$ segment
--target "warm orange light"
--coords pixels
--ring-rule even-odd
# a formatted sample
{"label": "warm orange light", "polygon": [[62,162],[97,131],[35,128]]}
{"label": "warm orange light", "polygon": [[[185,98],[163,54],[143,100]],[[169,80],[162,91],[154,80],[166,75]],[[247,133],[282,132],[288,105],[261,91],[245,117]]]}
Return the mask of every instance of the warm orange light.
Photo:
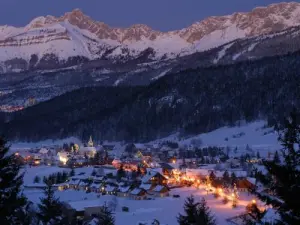
{"label": "warm orange light", "polygon": [[252,201],[252,204],[256,204],[256,200],[254,198]]}
{"label": "warm orange light", "polygon": [[14,154],[17,156],[19,156],[19,153],[17,152]]}
{"label": "warm orange light", "polygon": [[221,194],[223,192],[222,188],[219,188],[218,190]]}
{"label": "warm orange light", "polygon": [[200,180],[197,180],[198,183],[200,183]]}
{"label": "warm orange light", "polygon": [[175,164],[176,162],[175,158],[173,161],[172,159],[172,163]]}
{"label": "warm orange light", "polygon": [[33,163],[37,164],[40,164],[40,161],[36,161]]}

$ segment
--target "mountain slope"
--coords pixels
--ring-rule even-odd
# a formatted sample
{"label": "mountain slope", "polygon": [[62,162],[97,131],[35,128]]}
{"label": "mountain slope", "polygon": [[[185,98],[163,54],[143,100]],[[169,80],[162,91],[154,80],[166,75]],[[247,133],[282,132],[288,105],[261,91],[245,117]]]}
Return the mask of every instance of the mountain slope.
{"label": "mountain slope", "polygon": [[[71,92],[12,115],[9,122],[0,127],[7,131],[7,135],[12,139],[24,141],[34,141],[51,138],[59,138],[73,136],[85,139],[92,134],[95,139],[106,140],[147,141],[167,136],[175,132],[179,132],[183,135],[192,135],[213,130],[223,126],[233,125],[242,120],[251,121],[259,119],[267,119],[270,125],[280,120],[289,113],[293,107],[300,107],[299,85],[300,77],[300,51],[291,54],[238,63],[231,65],[186,70],[164,76],[153,83],[136,91],[131,87],[114,87],[110,87],[104,96],[101,91],[104,88],[82,89]],[[78,101],[76,96],[80,96],[80,104]],[[105,106],[110,102],[109,108]],[[123,93],[128,93],[124,98]],[[118,92],[119,97],[115,97]]]}
{"label": "mountain slope", "polygon": [[52,16],[38,17],[22,28],[17,28],[6,26],[0,27],[0,72],[20,71],[37,68],[42,69],[65,67],[81,64],[87,60],[102,59],[123,62],[138,58],[147,50],[148,53],[143,62],[168,58],[173,59],[177,57],[191,54],[200,51],[204,51],[224,44],[239,38],[250,37],[283,30],[292,26],[300,25],[300,3],[290,2],[292,3],[282,3],[256,8],[247,13],[236,13],[227,16],[211,17],[180,30],[165,32],[156,31],[145,25],[137,24],[127,28],[112,28],[102,22],[94,21],[77,9],[58,18]]}

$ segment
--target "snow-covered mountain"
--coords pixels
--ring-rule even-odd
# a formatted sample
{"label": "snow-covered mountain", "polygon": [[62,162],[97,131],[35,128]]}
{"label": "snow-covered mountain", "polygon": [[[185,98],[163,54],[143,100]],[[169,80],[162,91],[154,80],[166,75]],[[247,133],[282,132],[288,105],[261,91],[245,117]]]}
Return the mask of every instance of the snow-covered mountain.
{"label": "snow-covered mountain", "polygon": [[216,47],[239,38],[251,37],[283,30],[292,26],[300,25],[300,3],[292,2],[275,4],[264,7],[255,8],[251,12],[241,13],[235,13],[231,15],[207,18],[188,27],[180,30],[165,32],[156,31],[145,25],[137,24],[127,28],[113,28],[102,22],[98,22],[85,15],[78,8],[58,18],[52,16],[38,17],[31,21],[27,26],[18,28],[9,26],[0,26],[0,72],[8,72],[35,69],[47,69],[74,66],[91,60],[102,59],[118,63],[138,59],[144,63],[154,60],[171,59]]}

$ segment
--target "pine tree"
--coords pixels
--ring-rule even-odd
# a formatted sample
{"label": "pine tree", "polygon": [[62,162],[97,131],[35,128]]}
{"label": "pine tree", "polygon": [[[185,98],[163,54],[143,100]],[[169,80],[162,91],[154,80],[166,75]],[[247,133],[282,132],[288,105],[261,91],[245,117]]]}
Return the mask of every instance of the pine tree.
{"label": "pine tree", "polygon": [[280,158],[277,150],[274,155],[274,158],[273,159],[275,163],[280,163]]}
{"label": "pine tree", "polygon": [[9,154],[9,148],[5,140],[0,137],[0,212],[1,224],[8,225],[14,225],[23,224],[22,217],[24,214],[24,209],[27,204],[26,198],[20,194],[21,186],[23,182],[23,176],[20,172],[21,167],[17,160],[16,156],[13,154]]}
{"label": "pine tree", "polygon": [[125,176],[125,171],[123,165],[123,163],[118,170],[117,173],[117,177],[119,180],[123,177]]}
{"label": "pine tree", "polygon": [[257,159],[258,159],[262,158],[261,157],[259,152],[258,151],[256,155]]}
{"label": "pine tree", "polygon": [[66,171],[63,171],[62,176],[62,182],[66,182],[68,178],[68,175]]}
{"label": "pine tree", "polygon": [[56,183],[58,183],[58,184],[63,182],[62,179],[62,175],[59,171],[56,175]]}
{"label": "pine tree", "polygon": [[209,177],[211,182],[214,183],[215,179],[216,181],[216,176],[213,171],[211,171]]}
{"label": "pine tree", "polygon": [[45,197],[40,199],[42,203],[38,204],[39,211],[37,215],[39,219],[43,224],[44,225],[54,225],[63,224],[64,217],[62,211],[62,203],[58,200],[60,199],[55,198],[54,193],[53,185],[49,180],[46,184],[46,188],[44,192]]}
{"label": "pine tree", "polygon": [[234,172],[232,172],[231,175],[231,184],[233,185],[237,182],[237,178]]}
{"label": "pine tree", "polygon": [[75,170],[72,168],[69,175],[70,177],[75,176]]}
{"label": "pine tree", "polygon": [[223,182],[224,186],[226,186],[230,184],[230,181],[231,179],[227,170],[223,173]]}
{"label": "pine tree", "polygon": [[212,216],[209,208],[204,198],[202,198],[202,199],[198,205],[197,208],[196,219],[196,223],[194,224],[205,225],[216,225],[216,221],[214,217],[215,216]]}
{"label": "pine tree", "polygon": [[97,217],[98,221],[97,220],[97,225],[113,225],[115,224],[115,220],[114,215],[110,209],[106,206],[103,206],[103,207]]}
{"label": "pine tree", "polygon": [[197,207],[199,203],[196,203],[194,198],[192,194],[191,197],[190,195],[186,200],[184,206],[184,210],[186,215],[183,215],[179,214],[178,218],[177,216],[177,220],[179,224],[180,225],[187,225],[196,224]]}
{"label": "pine tree", "polygon": [[273,206],[279,213],[281,217],[281,224],[292,225],[300,224],[300,203],[297,197],[300,195],[300,172],[299,168],[300,160],[300,152],[299,148],[300,142],[300,114],[295,111],[290,114],[290,118],[285,121],[285,126],[279,138],[280,141],[283,148],[282,151],[283,159],[281,163],[276,160],[270,161],[264,160],[263,163],[268,173],[267,176],[259,172],[258,180],[269,190],[263,193],[257,192],[258,197],[264,202]]}
{"label": "pine tree", "polygon": [[34,181],[34,183],[40,183],[40,177],[39,176],[35,176]]}

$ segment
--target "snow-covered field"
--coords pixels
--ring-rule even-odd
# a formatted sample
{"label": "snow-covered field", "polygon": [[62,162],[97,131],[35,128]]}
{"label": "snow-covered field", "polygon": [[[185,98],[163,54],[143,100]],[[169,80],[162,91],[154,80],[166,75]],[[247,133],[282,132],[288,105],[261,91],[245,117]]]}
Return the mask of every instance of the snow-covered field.
{"label": "snow-covered field", "polygon": [[[227,224],[226,219],[244,213],[246,206],[254,197],[245,193],[240,194],[240,198],[237,208],[233,209],[230,202],[225,205],[222,202],[222,198],[216,199],[211,193],[207,195],[206,191],[203,189],[197,189],[192,187],[190,188],[185,188],[175,189],[171,191],[170,195],[179,194],[180,198],[167,197],[165,198],[157,198],[154,200],[132,200],[125,198],[117,197],[117,208],[115,213],[116,219],[116,225],[128,225],[126,224],[134,225],[144,221],[152,221],[157,218],[162,224],[171,225],[176,225],[178,213],[183,213],[183,207],[185,199],[192,194],[196,201],[200,201],[203,196],[205,198],[212,212],[215,216],[217,220],[217,224],[221,224],[223,225]],[[85,201],[100,202],[110,200],[111,196],[101,196],[98,198],[96,193],[90,193],[86,194],[85,192],[81,191],[68,190],[63,192],[57,191],[56,196],[60,198],[61,201],[72,202],[78,202],[84,204]],[[38,203],[43,194],[41,191],[25,191],[24,193],[33,203]],[[123,205],[129,207],[129,212],[122,212]]]}
{"label": "snow-covered field", "polygon": [[22,172],[25,172],[23,182],[24,180],[24,185],[31,184],[33,183],[34,179],[35,176],[39,176],[41,179],[42,180],[44,176],[47,177],[52,174],[65,171],[70,171],[70,169],[57,167],[55,166],[43,166],[31,167],[27,166],[29,167],[25,167]]}
{"label": "snow-covered field", "polygon": [[[180,138],[178,134],[174,134],[162,139],[154,140],[146,144],[153,144],[166,141],[173,141],[177,142],[182,146],[191,144],[192,139],[200,139],[202,143],[202,147],[209,146],[215,146],[224,147],[229,146],[234,148],[237,147],[243,149],[248,145],[253,149],[261,151],[266,150],[271,151],[280,148],[280,144],[277,139],[278,139],[278,134],[271,128],[266,127],[266,121],[258,121],[250,123],[240,125],[242,126],[227,127],[223,127],[208,133],[199,134],[189,138],[188,139]],[[72,142],[80,145],[83,143],[76,138],[72,137],[66,139],[60,140],[47,140],[35,143],[11,143],[11,150],[19,149],[18,150],[22,149],[57,145],[61,145],[64,143],[68,143]],[[110,144],[122,146],[120,142],[109,142],[105,141],[104,144]],[[139,144],[139,146],[143,146],[145,144]]]}
{"label": "snow-covered field", "polygon": [[239,126],[229,127],[223,127],[212,131],[208,133],[199,134],[192,137],[186,139],[180,138],[178,134],[174,134],[162,139],[158,140],[151,141],[150,144],[167,141],[173,141],[177,142],[182,146],[186,145],[190,145],[192,140],[196,139],[200,139],[202,143],[202,147],[209,146],[213,146],[226,147],[228,146],[233,147],[244,148],[248,145],[253,149],[262,150],[260,149],[272,150],[280,148],[280,144],[278,141],[278,134],[271,128],[266,127],[266,121],[257,121],[250,123],[245,123]]}

